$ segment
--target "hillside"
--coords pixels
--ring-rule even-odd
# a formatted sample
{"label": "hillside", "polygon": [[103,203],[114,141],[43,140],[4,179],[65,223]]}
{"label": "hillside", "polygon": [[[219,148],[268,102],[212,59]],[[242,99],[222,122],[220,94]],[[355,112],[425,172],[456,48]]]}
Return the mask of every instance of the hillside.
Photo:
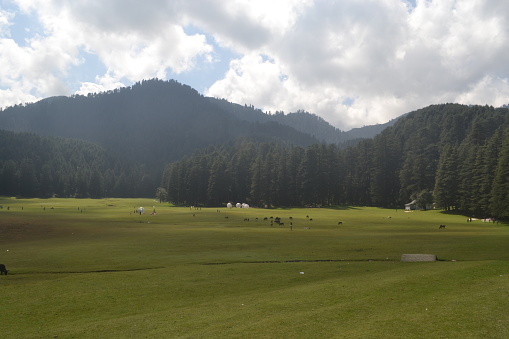
{"label": "hillside", "polygon": [[148,80],[130,87],[88,96],[58,97],[49,98],[30,105],[10,107],[0,112],[2,129],[21,132],[32,132],[38,134],[80,139],[98,143],[107,149],[127,159],[135,159],[150,166],[161,166],[167,162],[179,159],[199,149],[214,145],[219,145],[242,137],[260,141],[279,140],[302,146],[306,146],[317,142],[315,138],[287,126],[268,121],[255,123],[241,120],[216,105],[211,105],[208,100],[191,88],[173,81]]}
{"label": "hillside", "polygon": [[9,196],[32,197],[73,197],[132,196],[152,195],[154,190],[149,185],[153,185],[140,166],[131,161],[121,161],[113,154],[97,144],[79,140],[36,135],[32,133],[13,132],[0,130],[0,195]]}
{"label": "hillside", "polygon": [[251,122],[262,122],[273,121],[290,127],[298,131],[312,135],[321,142],[329,144],[336,144],[340,146],[345,146],[349,144],[354,144],[361,139],[368,138],[372,138],[386,128],[393,125],[398,119],[394,119],[384,124],[355,128],[349,131],[342,131],[331,125],[322,118],[309,112],[301,111],[285,114],[281,112],[276,112],[273,114],[267,114],[250,106],[244,106],[230,103],[225,100],[221,100],[212,98],[208,98],[210,102],[229,112],[239,119]]}

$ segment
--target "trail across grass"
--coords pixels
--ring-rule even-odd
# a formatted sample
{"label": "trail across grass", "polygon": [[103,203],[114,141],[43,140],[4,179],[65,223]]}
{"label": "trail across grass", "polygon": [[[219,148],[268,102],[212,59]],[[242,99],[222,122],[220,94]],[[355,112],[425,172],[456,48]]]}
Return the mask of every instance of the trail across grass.
{"label": "trail across grass", "polygon": [[[10,270],[9,275],[0,277],[0,326],[4,338],[195,338],[509,338],[509,225],[478,222],[467,223],[465,217],[433,211],[426,212],[349,207],[333,209],[275,209],[177,208],[148,199],[27,199],[2,198],[0,206],[0,261]],[[400,263],[401,255],[407,253],[437,254],[438,262]],[[279,216],[285,226],[270,222]],[[145,207],[145,214],[134,213],[139,206]]]}

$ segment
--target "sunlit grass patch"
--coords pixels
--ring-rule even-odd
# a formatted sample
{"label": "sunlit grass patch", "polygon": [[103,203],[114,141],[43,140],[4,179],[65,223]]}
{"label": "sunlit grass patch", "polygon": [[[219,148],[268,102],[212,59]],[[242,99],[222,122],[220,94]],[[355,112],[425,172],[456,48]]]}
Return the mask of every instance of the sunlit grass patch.
{"label": "sunlit grass patch", "polygon": [[[0,210],[0,257],[11,273],[0,278],[3,302],[0,307],[0,321],[5,338],[67,337],[82,338],[140,338],[204,337],[297,338],[324,337],[351,338],[504,338],[508,336],[508,305],[509,269],[506,245],[509,239],[508,226],[478,222],[466,223],[463,217],[433,211],[405,213],[401,211],[372,208],[331,209],[276,209],[176,208],[148,199],[72,199],[3,199],[0,204],[11,208]],[[438,255],[439,262],[404,263],[399,260],[404,253],[426,253]],[[270,216],[282,218],[283,226],[271,222]],[[132,212],[141,205],[147,210],[141,215]],[[439,224],[447,224],[445,229],[438,229]]]}

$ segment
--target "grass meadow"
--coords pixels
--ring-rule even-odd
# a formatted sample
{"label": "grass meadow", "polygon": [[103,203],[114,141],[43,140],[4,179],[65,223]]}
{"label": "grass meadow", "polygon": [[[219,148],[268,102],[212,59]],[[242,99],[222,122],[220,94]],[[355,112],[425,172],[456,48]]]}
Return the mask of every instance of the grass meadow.
{"label": "grass meadow", "polygon": [[[413,211],[352,207],[332,209],[275,209],[177,208],[148,199],[26,199],[0,198],[0,261],[10,270],[9,275],[0,277],[0,329],[2,338],[386,338],[509,338],[509,225],[484,223],[479,219],[467,224],[466,217],[434,211]],[[399,261],[404,253],[436,254],[440,261],[407,263]],[[281,218],[284,226],[270,225],[270,216]],[[145,207],[145,215],[133,213],[140,206]],[[446,224],[446,229],[438,229],[439,224]]]}

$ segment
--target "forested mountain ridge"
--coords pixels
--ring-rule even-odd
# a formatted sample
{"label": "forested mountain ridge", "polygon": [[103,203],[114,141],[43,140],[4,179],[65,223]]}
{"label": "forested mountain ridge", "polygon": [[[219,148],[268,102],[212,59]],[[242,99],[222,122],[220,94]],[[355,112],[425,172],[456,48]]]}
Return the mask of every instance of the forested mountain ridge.
{"label": "forested mountain ridge", "polygon": [[363,140],[356,146],[342,149],[334,145],[316,144],[305,148],[274,143],[256,144],[246,142],[228,147],[215,148],[171,164],[166,169],[162,180],[170,201],[180,204],[217,204],[233,201],[248,202],[256,206],[348,205],[366,205],[399,208],[405,203],[415,199],[424,206],[433,203],[444,209],[458,209],[477,216],[509,217],[509,123],[509,110],[504,108],[495,109],[487,106],[467,106],[455,104],[444,104],[431,106],[409,113],[374,138]]}
{"label": "forested mountain ridge", "polygon": [[[0,175],[13,180],[12,186],[0,186],[0,194],[28,196],[103,196],[107,195],[122,196],[153,196],[155,189],[159,186],[163,169],[168,162],[177,160],[202,148],[234,141],[241,137],[257,142],[276,140],[302,146],[306,146],[318,142],[315,138],[290,127],[269,121],[252,123],[238,119],[228,112],[214,105],[189,86],[173,81],[147,80],[130,87],[86,96],[58,97],[48,98],[32,104],[20,105],[0,110],[0,129],[33,134],[3,134],[5,145],[21,151],[0,155]],[[50,142],[52,146],[48,148],[37,147],[37,136],[51,136],[78,139],[94,143],[101,151],[116,159],[110,164],[115,172],[108,171],[108,166],[92,166],[94,170],[80,165],[81,188],[76,189],[76,176],[72,177],[66,162],[70,157],[61,157],[59,152],[51,151],[56,147],[65,147],[70,141],[55,139]],[[32,190],[21,189],[22,174],[19,167],[25,160],[30,161],[28,167],[36,173],[32,181],[37,183]],[[104,184],[100,193],[88,190],[96,168]],[[58,174],[52,177],[53,183],[48,185],[48,177],[42,177],[41,171],[43,166]],[[69,183],[64,189],[55,178],[68,178]],[[86,152],[85,143],[76,149],[76,153]],[[45,156],[48,161],[41,162],[33,159],[40,158],[37,152]],[[20,135],[29,139],[33,143],[19,142]],[[41,138],[41,143],[48,143],[50,139]],[[22,150],[22,146],[34,149]],[[13,163],[17,169],[12,173]],[[80,163],[72,160],[68,164]],[[120,161],[122,165],[111,165]],[[64,169],[54,168],[62,165]]]}
{"label": "forested mountain ridge", "polygon": [[301,111],[285,114],[282,112],[278,111],[273,114],[265,114],[262,111],[251,106],[243,106],[236,104],[232,104],[225,100],[209,98],[211,102],[221,107],[240,119],[252,122],[261,122],[274,121],[293,128],[299,131],[310,134],[322,142],[330,144],[336,144],[344,147],[355,143],[364,138],[372,138],[386,128],[393,125],[399,118],[394,119],[386,123],[358,128],[355,128],[349,131],[343,131],[331,125],[322,118],[309,112]]}
{"label": "forested mountain ridge", "polygon": [[150,166],[163,166],[166,162],[176,160],[198,149],[231,141],[241,137],[249,137],[259,141],[267,141],[277,139],[304,147],[318,141],[311,136],[289,127],[272,122],[252,123],[238,119],[227,111],[215,105],[211,105],[209,101],[192,88],[174,81],[146,80],[129,87],[87,96],[55,97],[24,106],[19,105],[0,111],[1,129],[80,139],[95,142],[125,158],[133,158]]}

